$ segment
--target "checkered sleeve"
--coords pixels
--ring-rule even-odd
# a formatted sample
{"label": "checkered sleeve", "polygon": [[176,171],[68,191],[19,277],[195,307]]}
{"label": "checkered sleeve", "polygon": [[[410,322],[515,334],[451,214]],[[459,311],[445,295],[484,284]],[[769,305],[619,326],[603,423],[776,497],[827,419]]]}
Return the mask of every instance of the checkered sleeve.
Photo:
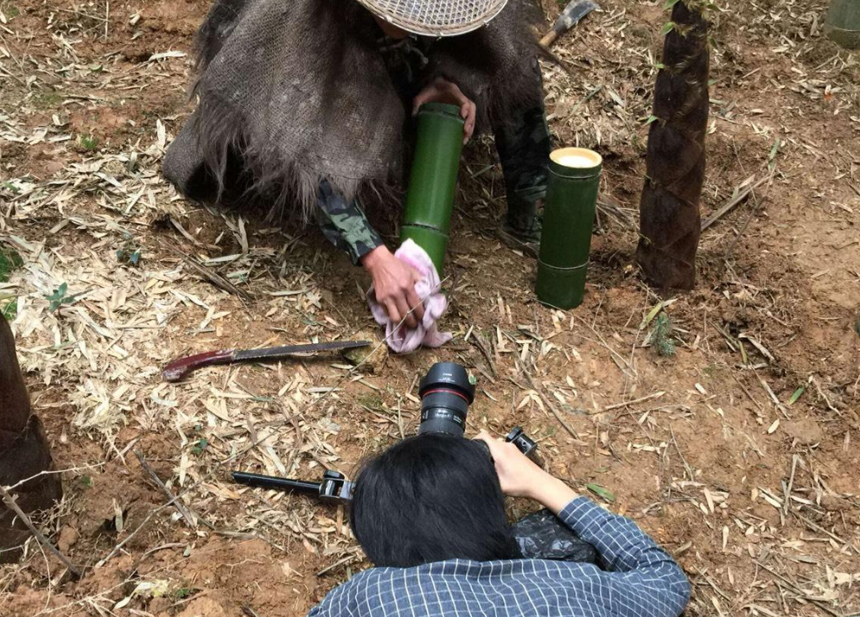
{"label": "checkered sleeve", "polygon": [[339,586],[329,592],[321,603],[311,609],[306,617],[355,617],[357,610],[355,594],[357,589],[357,585],[348,583]]}
{"label": "checkered sleeve", "polygon": [[612,574],[613,596],[619,609],[618,617],[675,617],[683,611],[690,597],[690,584],[679,565],[630,519],[609,512],[599,507],[586,497],[579,497],[566,506],[559,515],[560,519],[584,540],[592,544],[599,553],[603,567]]}

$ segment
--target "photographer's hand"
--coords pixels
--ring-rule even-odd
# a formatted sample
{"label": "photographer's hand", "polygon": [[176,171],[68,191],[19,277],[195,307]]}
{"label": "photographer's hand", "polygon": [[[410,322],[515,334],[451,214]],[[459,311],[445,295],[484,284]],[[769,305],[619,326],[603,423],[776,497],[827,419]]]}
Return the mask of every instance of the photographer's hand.
{"label": "photographer's hand", "polygon": [[488,446],[492,455],[503,492],[509,496],[531,498],[557,514],[569,503],[578,496],[576,492],[561,481],[540,468],[526,456],[512,443],[507,443],[490,435],[483,430],[476,438],[485,442]]}

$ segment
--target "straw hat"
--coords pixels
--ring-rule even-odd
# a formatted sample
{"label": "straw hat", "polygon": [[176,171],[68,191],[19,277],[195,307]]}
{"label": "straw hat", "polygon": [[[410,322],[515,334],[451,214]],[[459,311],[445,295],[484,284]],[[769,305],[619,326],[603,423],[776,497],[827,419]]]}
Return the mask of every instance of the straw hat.
{"label": "straw hat", "polygon": [[506,4],[508,0],[357,0],[374,14],[399,28],[418,35],[443,37],[465,34],[481,27],[496,17]]}

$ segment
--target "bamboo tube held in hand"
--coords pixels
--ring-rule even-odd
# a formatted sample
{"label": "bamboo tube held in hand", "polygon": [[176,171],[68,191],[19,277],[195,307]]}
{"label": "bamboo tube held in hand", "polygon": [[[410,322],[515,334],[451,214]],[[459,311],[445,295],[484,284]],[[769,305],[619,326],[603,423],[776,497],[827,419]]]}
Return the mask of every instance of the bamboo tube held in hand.
{"label": "bamboo tube held in hand", "polygon": [[401,234],[401,242],[411,239],[428,253],[441,277],[443,269],[456,190],[460,158],[463,146],[464,121],[457,106],[440,103],[427,103],[421,107],[418,116],[417,136]]}

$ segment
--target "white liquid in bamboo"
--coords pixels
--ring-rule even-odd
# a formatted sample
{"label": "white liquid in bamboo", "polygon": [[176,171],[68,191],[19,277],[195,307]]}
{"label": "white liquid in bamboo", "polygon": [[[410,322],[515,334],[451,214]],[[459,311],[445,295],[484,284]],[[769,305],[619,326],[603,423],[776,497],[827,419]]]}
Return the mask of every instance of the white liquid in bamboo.
{"label": "white liquid in bamboo", "polygon": [[582,148],[562,148],[551,153],[551,157],[554,162],[567,168],[587,169],[597,167],[602,163],[602,157],[594,151]]}

